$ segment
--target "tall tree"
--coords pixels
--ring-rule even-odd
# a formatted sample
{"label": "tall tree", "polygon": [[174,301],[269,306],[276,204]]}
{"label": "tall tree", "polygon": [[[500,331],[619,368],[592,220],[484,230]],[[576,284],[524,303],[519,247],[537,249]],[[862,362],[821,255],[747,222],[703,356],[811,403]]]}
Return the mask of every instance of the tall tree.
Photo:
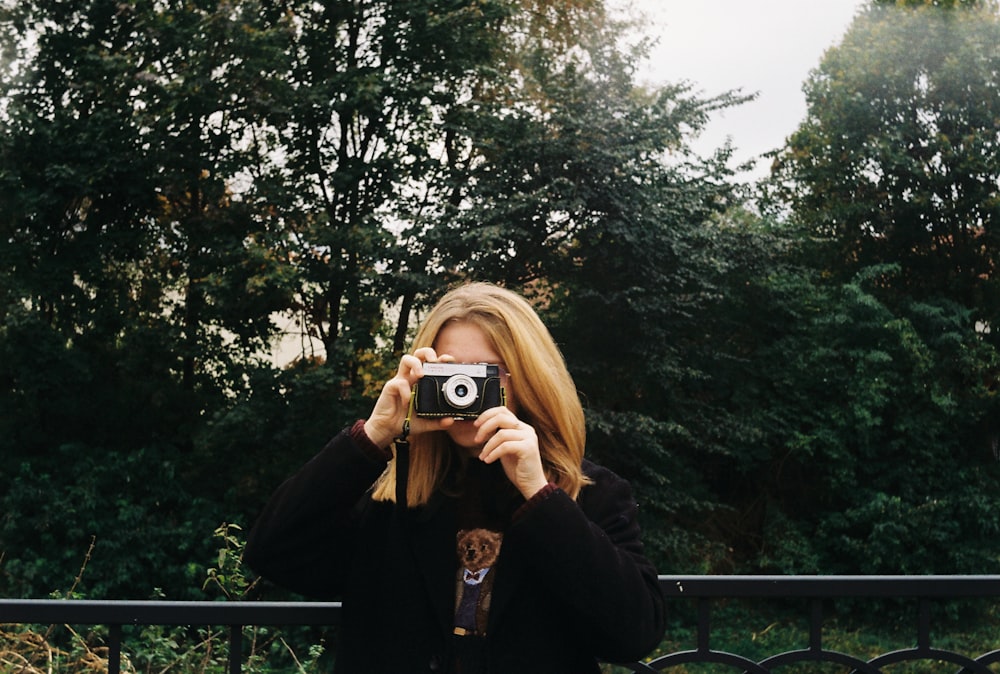
{"label": "tall tree", "polygon": [[[11,67],[0,92],[0,253],[4,269],[0,315],[0,421],[5,491],[0,546],[8,552],[8,569],[22,572],[15,584],[44,594],[64,584],[66,564],[78,564],[90,534],[98,535],[92,570],[102,591],[146,597],[157,567],[168,568],[163,581],[175,584],[184,576],[178,550],[206,551],[203,543],[176,543],[131,558],[137,566],[109,570],[132,540],[141,542],[140,521],[159,523],[166,541],[190,535],[191,521],[213,526],[220,510],[198,505],[196,438],[202,426],[244,383],[245,370],[268,337],[270,311],[282,305],[273,280],[274,259],[255,244],[257,231],[269,214],[251,218],[237,189],[246,164],[261,160],[252,139],[254,93],[275,69],[265,44],[276,35],[248,5],[141,2],[38,2],[5,3],[0,28]],[[49,498],[65,511],[58,525],[37,504],[39,491],[32,480],[58,474],[51,488],[78,495],[77,502]],[[151,486],[142,505],[134,502],[128,476],[146,483],[145,474],[175,477]],[[101,463],[118,482],[89,474],[87,467]]]}
{"label": "tall tree", "polygon": [[291,3],[287,8],[297,17],[290,47],[284,114],[279,126],[285,158],[267,185],[278,188],[290,254],[295,256],[301,274],[300,301],[311,330],[321,339],[330,363],[351,362],[357,349],[371,349],[385,291],[375,283],[393,242],[392,229],[397,216],[394,202],[428,171],[431,146],[440,138],[435,123],[460,89],[463,70],[475,67],[489,49],[487,27],[491,13],[504,11],[502,3],[427,1],[405,3],[369,2]]}
{"label": "tall tree", "polygon": [[996,275],[1000,238],[996,193],[1000,174],[1000,54],[1000,11],[994,1],[948,1],[872,2],[857,16],[841,44],[829,50],[806,83],[807,117],[776,156],[773,175],[801,237],[794,257],[799,269],[754,283],[770,300],[759,315],[775,322],[773,347],[760,349],[751,384],[739,392],[769,403],[744,401],[760,423],[770,456],[757,481],[766,486],[757,511],[762,517],[760,562],[786,571],[889,572],[955,572],[986,568],[995,562],[993,483],[997,476],[996,327],[1000,314],[1000,286]]}
{"label": "tall tree", "polygon": [[[248,144],[257,111],[252,109],[254,87],[275,67],[259,56],[261,30],[233,7],[197,8],[182,4],[93,2],[70,4],[44,1],[19,3],[3,17],[9,43],[22,49],[20,77],[5,81],[5,108],[0,187],[5,207],[3,253],[17,278],[5,300],[4,309],[27,313],[57,335],[84,362],[93,357],[93,380],[142,384],[135,372],[145,368],[150,384],[143,394],[123,394],[124,404],[148,399],[158,387],[162,398],[176,375],[185,390],[212,396],[241,380],[229,367],[264,345],[271,329],[267,314],[282,303],[269,290],[270,259],[252,241],[262,219],[251,217],[233,188],[256,146]],[[196,417],[203,411],[189,394],[181,394],[194,404],[178,402]],[[167,429],[176,427],[180,420],[165,420]]]}
{"label": "tall tree", "polygon": [[776,160],[776,175],[786,183],[786,197],[797,218],[834,243],[832,269],[842,270],[841,279],[849,278],[859,269],[872,264],[899,263],[902,272],[892,285],[902,295],[948,298],[974,310],[977,320],[994,334],[1000,314],[1000,288],[996,273],[1000,255],[1000,226],[995,189],[1000,179],[1000,133],[996,130],[1000,100],[1000,11],[993,0],[970,2],[873,2],[857,17],[841,44],[829,51],[805,85],[808,115]]}

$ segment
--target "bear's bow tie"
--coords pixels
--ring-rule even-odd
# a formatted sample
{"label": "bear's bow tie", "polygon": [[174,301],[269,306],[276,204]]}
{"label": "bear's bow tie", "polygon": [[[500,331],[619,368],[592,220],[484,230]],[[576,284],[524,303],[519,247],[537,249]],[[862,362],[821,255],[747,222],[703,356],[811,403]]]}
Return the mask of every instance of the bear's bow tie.
{"label": "bear's bow tie", "polygon": [[480,584],[489,570],[489,567],[476,571],[471,571],[466,568],[464,575],[464,582],[468,584],[474,584],[472,585]]}

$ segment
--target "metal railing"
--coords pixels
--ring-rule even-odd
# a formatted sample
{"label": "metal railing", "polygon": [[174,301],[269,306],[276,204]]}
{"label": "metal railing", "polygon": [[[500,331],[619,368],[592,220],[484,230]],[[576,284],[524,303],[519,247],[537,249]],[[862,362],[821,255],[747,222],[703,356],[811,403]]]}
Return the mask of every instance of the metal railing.
{"label": "metal railing", "polygon": [[[966,576],[705,576],[659,577],[667,598],[690,598],[697,603],[697,643],[694,649],[665,654],[645,664],[638,663],[631,666],[633,672],[662,672],[672,667],[689,663],[718,663],[749,674],[770,674],[781,667],[801,663],[830,663],[845,666],[849,671],[867,674],[882,674],[882,668],[907,662],[942,661],[957,665],[960,673],[995,674],[989,666],[1000,661],[1000,649],[972,656],[933,646],[931,637],[932,605],[959,599],[995,599],[1000,596],[1000,576],[970,575]],[[806,601],[809,607],[809,644],[804,648],[773,654],[759,661],[738,654],[711,648],[711,614],[713,602],[728,598],[751,599],[798,599]],[[916,600],[914,640],[917,646],[891,651],[866,659],[829,649],[823,643],[824,601],[839,598]]]}
{"label": "metal railing", "polygon": [[[963,673],[996,674],[989,666],[1000,662],[1000,649],[973,656],[934,646],[931,638],[932,604],[961,599],[995,599],[1000,597],[1000,576],[660,576],[660,582],[669,601],[694,601],[697,610],[696,643],[692,649],[665,654],[647,662],[626,664],[623,668],[634,673],[662,672],[683,664],[714,663],[752,674],[770,674],[778,668],[798,663],[833,663],[863,674],[882,674],[882,668],[905,662],[940,661],[954,664]],[[237,674],[243,669],[243,626],[267,626],[336,625],[342,616],[339,602],[185,602],[157,601],[33,600],[0,599],[0,623],[103,625],[108,626],[108,673],[117,674],[121,670],[122,628],[127,625],[212,625],[229,627],[229,672]],[[724,599],[804,599],[809,607],[809,638],[806,647],[770,655],[760,660],[712,647],[712,605]],[[823,602],[840,598],[877,599],[907,599],[916,601],[915,647],[891,651],[866,659],[826,648],[823,643],[824,623]]]}

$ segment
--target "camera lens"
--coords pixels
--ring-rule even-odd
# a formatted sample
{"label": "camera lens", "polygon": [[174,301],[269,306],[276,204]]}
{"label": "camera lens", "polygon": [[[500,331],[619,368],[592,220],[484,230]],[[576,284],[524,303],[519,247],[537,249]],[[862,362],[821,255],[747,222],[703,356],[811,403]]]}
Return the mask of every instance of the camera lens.
{"label": "camera lens", "polygon": [[444,384],[442,388],[445,401],[454,408],[463,409],[469,407],[476,401],[478,394],[478,388],[474,380],[467,375],[457,374],[449,378]]}

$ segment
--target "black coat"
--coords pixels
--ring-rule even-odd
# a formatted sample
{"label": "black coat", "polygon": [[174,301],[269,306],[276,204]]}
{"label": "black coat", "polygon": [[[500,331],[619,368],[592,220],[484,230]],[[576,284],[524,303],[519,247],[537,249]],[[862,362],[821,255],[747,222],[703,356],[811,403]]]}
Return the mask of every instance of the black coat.
{"label": "black coat", "polygon": [[[456,516],[453,499],[443,498],[425,507],[397,513],[394,503],[372,501],[367,492],[387,464],[361,446],[345,431],[280,487],[272,497],[250,535],[243,559],[252,569],[280,586],[319,599],[342,599],[343,623],[335,656],[337,671],[351,674],[450,671],[453,650],[465,637],[454,637]],[[605,469],[586,461],[583,470],[595,483],[584,488],[576,502],[558,488],[531,505],[505,532],[493,589],[482,671],[513,674],[598,672],[597,660],[630,661],[642,658],[657,645],[665,629],[664,602],[654,567],[643,555],[636,505],[627,482]]]}

